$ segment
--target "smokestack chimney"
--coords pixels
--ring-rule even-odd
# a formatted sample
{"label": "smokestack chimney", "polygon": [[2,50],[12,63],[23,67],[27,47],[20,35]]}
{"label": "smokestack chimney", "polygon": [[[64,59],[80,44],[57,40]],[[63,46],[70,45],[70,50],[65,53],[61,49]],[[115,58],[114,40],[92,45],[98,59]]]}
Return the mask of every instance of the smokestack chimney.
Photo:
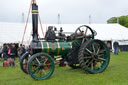
{"label": "smokestack chimney", "polygon": [[32,25],[33,33],[32,37],[33,35],[33,39],[34,41],[38,40],[38,7],[35,2],[35,0],[33,0],[32,7]]}

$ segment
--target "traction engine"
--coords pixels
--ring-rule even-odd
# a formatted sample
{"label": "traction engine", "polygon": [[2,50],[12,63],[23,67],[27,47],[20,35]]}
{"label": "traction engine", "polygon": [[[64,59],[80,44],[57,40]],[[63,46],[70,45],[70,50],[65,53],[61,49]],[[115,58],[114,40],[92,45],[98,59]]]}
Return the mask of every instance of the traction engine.
{"label": "traction engine", "polygon": [[61,61],[65,63],[65,61],[67,65],[74,69],[79,68],[83,69],[86,72],[92,74],[100,73],[104,71],[107,67],[109,63],[110,57],[109,49],[108,48],[105,43],[100,40],[96,39],[94,39],[94,35],[95,37],[97,33],[87,25],[83,25],[77,28],[76,31],[69,36],[67,36],[63,33],[63,29],[61,28],[57,35],[56,33],[57,29],[53,26],[49,26],[45,36],[44,38],[39,38],[38,33],[38,8],[37,4],[33,2],[32,5],[32,23],[33,31],[32,38],[33,36],[30,46],[30,51],[25,53],[22,57],[20,64],[21,70],[25,73],[30,75],[33,79],[38,80],[43,80],[48,78],[53,74],[55,66],[54,67],[55,60],[55,56],[59,56],[62,58],[60,62],[61,64]]}

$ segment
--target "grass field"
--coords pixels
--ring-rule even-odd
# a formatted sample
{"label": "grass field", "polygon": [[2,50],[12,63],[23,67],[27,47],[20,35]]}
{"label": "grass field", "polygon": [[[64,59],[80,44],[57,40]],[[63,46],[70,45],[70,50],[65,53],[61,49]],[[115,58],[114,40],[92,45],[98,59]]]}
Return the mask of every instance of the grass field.
{"label": "grass field", "polygon": [[[15,67],[4,67],[0,66],[0,85],[128,85],[128,52],[122,52],[118,55],[113,55],[115,54],[111,53],[111,58],[110,63],[108,67],[103,73],[97,74],[85,74],[85,72],[81,69],[74,69],[76,70],[69,68],[71,67],[65,66],[67,67],[58,67],[57,65],[53,74],[49,79],[45,80],[38,81],[34,80],[28,75],[25,74],[21,71],[19,66]],[[0,63],[1,65],[1,61]]]}

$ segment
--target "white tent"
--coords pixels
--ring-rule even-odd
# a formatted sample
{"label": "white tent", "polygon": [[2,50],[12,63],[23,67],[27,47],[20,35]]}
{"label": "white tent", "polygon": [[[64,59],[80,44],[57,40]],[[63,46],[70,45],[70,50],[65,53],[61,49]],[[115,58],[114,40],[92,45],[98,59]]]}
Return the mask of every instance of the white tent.
{"label": "white tent", "polygon": [[[118,24],[85,24],[87,25],[91,27],[91,28],[97,32],[97,36],[94,38],[104,40],[109,40],[113,42],[116,41],[120,41],[124,43],[124,44],[128,44],[128,28],[126,28]],[[0,22],[0,43],[21,43],[23,34],[24,32],[25,24],[19,23],[10,23]],[[80,26],[84,24],[42,24],[44,33],[45,33],[48,26],[54,26],[58,28],[58,31],[60,27],[62,27],[65,33],[66,32],[75,32],[75,30]],[[27,26],[27,29],[25,34],[24,41],[26,43],[28,42],[31,34],[32,29],[32,25],[30,22]],[[38,26],[39,28],[39,34],[42,38],[43,36],[42,31],[40,27],[40,25]]]}
{"label": "white tent", "polygon": [[[91,27],[91,28],[97,32],[97,36],[95,37],[96,39],[107,40],[128,40],[128,28],[122,26],[118,24],[85,24],[87,25]],[[75,30],[80,26],[84,24],[62,24],[64,25],[60,25],[60,27],[63,27],[64,31],[67,32],[75,32]],[[58,24],[57,26],[59,26]]]}

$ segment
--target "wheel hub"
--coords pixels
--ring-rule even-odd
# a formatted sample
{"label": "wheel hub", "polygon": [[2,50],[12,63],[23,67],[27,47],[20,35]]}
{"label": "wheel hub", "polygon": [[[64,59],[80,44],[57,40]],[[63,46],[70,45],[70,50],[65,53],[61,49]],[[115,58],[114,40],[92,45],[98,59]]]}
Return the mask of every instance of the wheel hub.
{"label": "wheel hub", "polygon": [[39,67],[40,69],[44,69],[44,65],[42,63]]}
{"label": "wheel hub", "polygon": [[92,55],[92,57],[95,61],[98,57],[94,52]]}

